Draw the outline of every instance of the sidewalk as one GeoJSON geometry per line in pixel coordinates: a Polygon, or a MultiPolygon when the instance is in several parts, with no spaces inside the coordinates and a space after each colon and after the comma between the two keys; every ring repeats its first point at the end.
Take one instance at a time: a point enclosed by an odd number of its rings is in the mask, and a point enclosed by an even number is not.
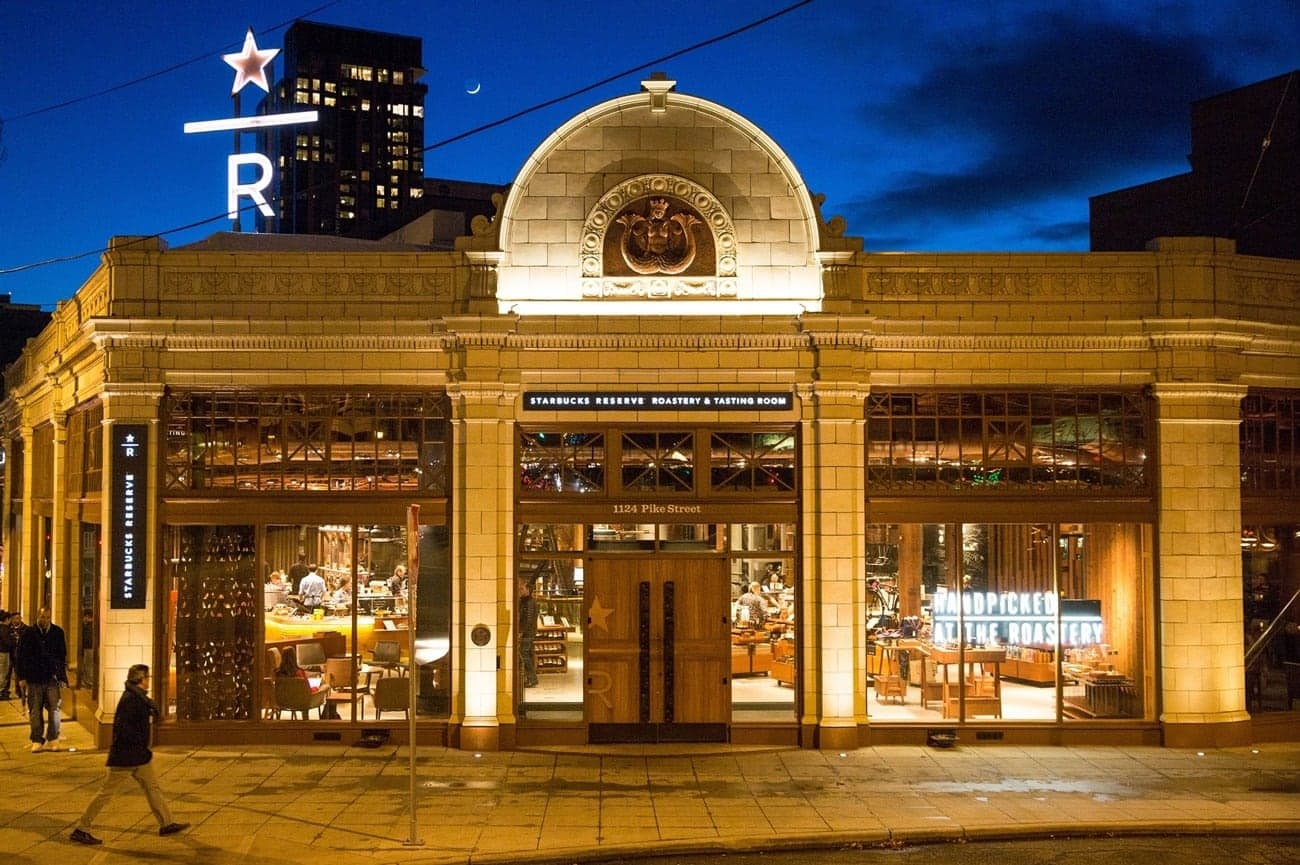
{"type": "Polygon", "coordinates": [[[93,830],[106,844],[84,848],[65,839],[103,776],[105,752],[89,750],[90,738],[75,722],[64,726],[65,753],[29,753],[27,726],[12,702],[0,705],[0,770],[5,780],[0,805],[0,846],[10,863],[194,862],[269,865],[284,863],[441,863],[574,862],[636,854],[1106,833],[1300,833],[1300,743],[1204,752],[1152,748],[960,746],[952,750],[890,746],[845,753],[701,746],[676,748],[670,756],[639,749],[592,748],[579,752],[470,753],[433,747],[420,749],[418,824],[422,846],[409,846],[407,755],[404,748],[358,749],[335,745],[166,748],[153,759],[176,819],[193,824],[183,835],[162,839],[137,787],[108,807],[93,830]]]}

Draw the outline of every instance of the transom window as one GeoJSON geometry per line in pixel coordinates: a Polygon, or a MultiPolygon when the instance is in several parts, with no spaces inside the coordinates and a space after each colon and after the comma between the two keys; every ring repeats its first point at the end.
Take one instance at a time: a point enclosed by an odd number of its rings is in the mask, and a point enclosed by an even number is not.
{"type": "Polygon", "coordinates": [[[763,430],[666,429],[606,430],[522,429],[519,434],[518,473],[520,493],[525,496],[599,496],[640,495],[703,496],[736,494],[793,496],[797,489],[797,439],[793,427],[763,430]]]}
{"type": "Polygon", "coordinates": [[[867,483],[879,489],[934,489],[938,488],[1088,490],[1103,488],[1118,492],[1146,491],[1149,416],[1148,399],[1140,392],[1089,392],[1067,391],[1021,392],[883,392],[869,396],[867,406],[867,483]]]}
{"type": "Polygon", "coordinates": [[[173,490],[314,491],[418,491],[432,495],[444,495],[447,488],[448,409],[445,395],[418,393],[229,392],[188,392],[169,394],[166,405],[166,489],[173,490]]]}
{"type": "Polygon", "coordinates": [[[1300,445],[1296,433],[1300,420],[1300,391],[1250,391],[1243,401],[1240,441],[1242,489],[1252,491],[1295,491],[1299,486],[1300,445]]]}

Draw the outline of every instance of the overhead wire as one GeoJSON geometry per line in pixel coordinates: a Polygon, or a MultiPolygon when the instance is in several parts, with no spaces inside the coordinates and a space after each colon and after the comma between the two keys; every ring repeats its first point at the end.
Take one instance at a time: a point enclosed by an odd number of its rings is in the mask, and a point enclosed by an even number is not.
{"type": "Polygon", "coordinates": [[[1279,208],[1275,207],[1248,223],[1241,222],[1267,152],[1270,146],[1283,108],[1296,76],[1294,71],[1288,75],[1268,130],[1261,141],[1259,152],[1237,213],[1234,219],[1233,236],[1238,239],[1241,231],[1252,226],[1279,208]]]}
{"type": "MultiPolygon", "coordinates": [[[[28,119],[105,96],[166,75],[201,61],[209,60],[214,56],[214,52],[208,52],[148,74],[93,92],[11,116],[0,118],[0,124],[28,119]]],[[[344,0],[332,0],[290,19],[264,29],[263,33],[271,33],[284,28],[305,16],[314,15],[346,1],[344,0]]],[[[242,43],[242,39],[225,47],[233,50],[242,43]]]]}
{"type": "MultiPolygon", "coordinates": [[[[418,151],[426,153],[511,122],[525,116],[574,98],[630,75],[735,37],[810,5],[815,0],[798,0],[788,6],[741,26],[606,77],[560,96],[548,99],[485,124],[425,146],[418,151]]],[[[84,252],[55,257],[8,267],[0,267],[0,277],[52,265],[66,263],[106,253],[110,247],[102,246],[84,252]]],[[[227,211],[196,221],[137,238],[133,242],[137,243],[174,234],[229,218],[227,211]]],[[[195,61],[186,62],[122,85],[115,86],[95,95],[102,95],[161,75],[195,61]]],[[[295,201],[333,185],[332,181],[318,184],[295,194],[295,201]]],[[[62,107],[94,96],[87,96],[18,116],[25,117],[62,107]]],[[[312,14],[344,1],[334,0],[305,14],[312,14]]],[[[257,205],[251,203],[239,209],[241,213],[250,210],[257,205]]],[[[274,30],[287,25],[291,21],[269,29],[274,30]]],[[[212,54],[205,54],[201,59],[211,58],[212,54]]]]}

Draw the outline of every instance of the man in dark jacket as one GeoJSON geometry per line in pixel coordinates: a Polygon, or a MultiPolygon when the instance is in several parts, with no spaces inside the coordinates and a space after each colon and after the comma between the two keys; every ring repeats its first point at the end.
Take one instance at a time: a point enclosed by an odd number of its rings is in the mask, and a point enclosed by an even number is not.
{"type": "Polygon", "coordinates": [[[89,831],[97,815],[128,778],[134,778],[144,792],[150,808],[159,824],[159,834],[164,836],[179,833],[189,824],[174,822],[151,765],[151,723],[159,714],[158,707],[148,695],[149,667],[138,663],[129,668],[125,689],[114,714],[112,742],[107,761],[107,775],[99,793],[89,803],[70,836],[71,841],[88,845],[97,845],[103,842],[89,831]]]}
{"type": "Polygon", "coordinates": [[[66,684],[67,645],[64,632],[59,626],[52,624],[50,610],[43,606],[38,612],[36,625],[24,629],[19,639],[16,655],[18,678],[26,683],[30,728],[31,751],[35,753],[44,750],[61,751],[60,730],[61,686],[66,684]]]}

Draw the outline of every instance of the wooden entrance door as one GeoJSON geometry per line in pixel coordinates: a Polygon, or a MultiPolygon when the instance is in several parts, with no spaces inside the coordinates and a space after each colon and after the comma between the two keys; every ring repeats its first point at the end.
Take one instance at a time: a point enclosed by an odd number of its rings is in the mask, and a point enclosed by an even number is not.
{"type": "Polygon", "coordinates": [[[584,687],[585,712],[591,742],[725,741],[730,717],[730,639],[727,562],[720,558],[657,557],[589,559],[585,573],[585,601],[586,609],[584,687]]]}

